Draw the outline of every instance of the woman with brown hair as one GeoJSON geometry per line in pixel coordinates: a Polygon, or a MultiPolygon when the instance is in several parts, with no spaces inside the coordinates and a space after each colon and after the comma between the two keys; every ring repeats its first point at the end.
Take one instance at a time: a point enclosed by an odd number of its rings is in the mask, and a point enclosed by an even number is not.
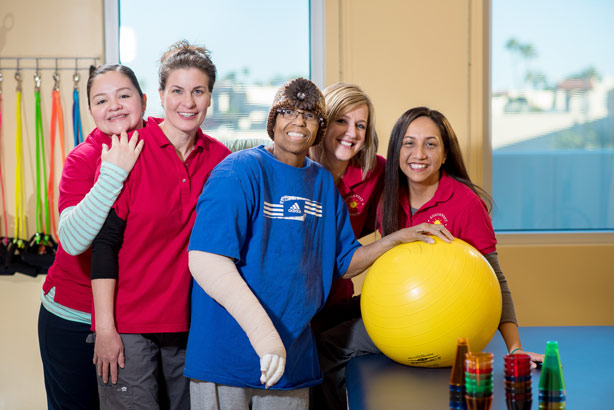
{"type": "MultiPolygon", "coordinates": [[[[502,295],[502,311],[499,330],[510,353],[528,353],[534,362],[543,362],[543,355],[524,351],[520,340],[513,302],[507,281],[500,267],[496,250],[496,240],[486,203],[490,204],[490,198],[484,191],[472,182],[467,172],[455,132],[446,117],[438,111],[423,107],[416,107],[405,112],[397,121],[392,131],[388,149],[384,195],[378,214],[383,239],[405,228],[433,224],[446,227],[455,238],[459,238],[470,244],[483,254],[492,267],[498,278],[502,295]]],[[[325,375],[323,385],[326,401],[322,408],[335,409],[344,407],[346,401],[345,384],[345,365],[353,357],[380,352],[368,335],[361,318],[344,323],[323,334],[319,358],[325,375]]]]}
{"type": "Polygon", "coordinates": [[[182,42],[172,46],[162,57],[159,73],[161,102],[165,112],[165,119],[150,118],[146,127],[141,132],[145,147],[122,192],[115,204],[93,246],[92,273],[92,286],[94,301],[95,354],[94,361],[97,366],[101,409],[155,408],[189,409],[189,381],[183,376],[189,319],[189,293],[191,281],[186,250],[195,215],[196,202],[211,171],[230,152],[225,146],[202,132],[200,128],[206,116],[216,75],[215,68],[206,49],[182,42]]]}
{"type": "Polygon", "coordinates": [[[43,366],[48,409],[95,409],[99,406],[95,369],[92,365],[93,346],[85,342],[90,333],[92,297],[90,279],[91,243],[100,230],[111,207],[118,196],[143,147],[143,141],[139,142],[137,130],[144,126],[143,115],[146,105],[146,99],[132,70],[124,65],[105,65],[92,69],[87,84],[88,106],[96,127],[83,142],[73,149],[66,159],[60,182],[58,206],[60,213],[58,236],[60,241],[53,265],[49,269],[43,285],[38,324],[39,344],[43,366]]]}

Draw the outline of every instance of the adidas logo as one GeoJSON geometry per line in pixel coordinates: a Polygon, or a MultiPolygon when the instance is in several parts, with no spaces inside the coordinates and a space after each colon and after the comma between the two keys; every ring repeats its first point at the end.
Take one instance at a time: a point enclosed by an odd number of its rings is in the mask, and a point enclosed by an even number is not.
{"type": "Polygon", "coordinates": [[[298,204],[298,203],[295,202],[288,210],[288,212],[293,213],[302,213],[302,212],[298,204]]]}

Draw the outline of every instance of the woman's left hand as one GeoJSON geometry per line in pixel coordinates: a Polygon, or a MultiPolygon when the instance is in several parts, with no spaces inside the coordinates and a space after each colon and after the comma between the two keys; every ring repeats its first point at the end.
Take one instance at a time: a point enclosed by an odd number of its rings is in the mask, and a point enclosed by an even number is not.
{"type": "Polygon", "coordinates": [[[399,243],[405,243],[417,241],[421,241],[432,244],[435,241],[429,235],[437,236],[447,243],[451,242],[454,238],[453,236],[443,224],[438,224],[422,223],[411,227],[402,229],[390,235],[399,243]]]}

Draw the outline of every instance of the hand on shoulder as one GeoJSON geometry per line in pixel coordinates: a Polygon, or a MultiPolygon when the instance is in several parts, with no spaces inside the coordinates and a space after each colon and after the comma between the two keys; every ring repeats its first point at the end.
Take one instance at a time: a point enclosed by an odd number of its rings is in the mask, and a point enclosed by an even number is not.
{"type": "Polygon", "coordinates": [[[118,166],[127,172],[131,171],[142,151],[144,140],[138,138],[138,131],[135,131],[131,138],[129,140],[126,132],[125,131],[121,133],[119,138],[115,134],[111,136],[112,143],[110,148],[105,143],[102,146],[101,160],[118,166]]]}

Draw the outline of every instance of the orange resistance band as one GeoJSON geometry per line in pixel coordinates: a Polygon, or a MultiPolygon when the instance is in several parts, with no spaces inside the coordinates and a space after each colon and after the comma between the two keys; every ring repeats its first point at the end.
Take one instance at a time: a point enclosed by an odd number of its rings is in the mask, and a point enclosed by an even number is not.
{"type": "Polygon", "coordinates": [[[62,167],[64,166],[65,158],[64,133],[63,112],[58,88],[56,86],[52,92],[51,128],[50,137],[50,169],[47,194],[52,225],[55,238],[58,238],[55,217],[54,194],[54,156],[56,121],[59,134],[59,142],[62,158],[62,167]]]}

